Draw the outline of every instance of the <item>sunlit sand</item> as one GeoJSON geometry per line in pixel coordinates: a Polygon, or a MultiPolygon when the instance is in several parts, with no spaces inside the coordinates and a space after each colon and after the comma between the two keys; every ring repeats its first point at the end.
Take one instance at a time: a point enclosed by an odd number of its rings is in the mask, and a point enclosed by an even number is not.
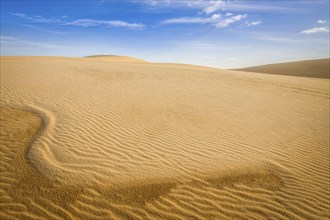
{"type": "Polygon", "coordinates": [[[307,77],[322,78],[329,79],[329,75],[330,73],[329,69],[330,63],[330,59],[328,58],[326,59],[311,60],[305,61],[301,61],[285,63],[275,64],[271,64],[259,66],[250,67],[241,69],[239,70],[245,71],[276,74],[279,75],[283,75],[300,76],[307,77]]]}
{"type": "Polygon", "coordinates": [[[329,79],[302,76],[310,76],[308,71],[290,76],[218,69],[189,65],[149,63],[136,58],[103,56],[84,58],[46,57],[3,57],[1,59],[1,138],[0,219],[262,219],[329,219],[330,184],[329,121],[329,79]]]}

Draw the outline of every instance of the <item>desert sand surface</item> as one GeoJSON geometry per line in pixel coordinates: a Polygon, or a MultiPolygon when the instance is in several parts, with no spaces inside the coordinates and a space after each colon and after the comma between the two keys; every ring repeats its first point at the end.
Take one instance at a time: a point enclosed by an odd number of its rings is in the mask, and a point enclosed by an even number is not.
{"type": "Polygon", "coordinates": [[[237,70],[243,71],[254,72],[274,74],[283,75],[301,76],[305,77],[309,77],[322,78],[329,79],[330,69],[330,58],[325,59],[311,60],[292,62],[273,64],[264,65],[260,66],[256,66],[239,69],[237,70]]]}
{"type": "Polygon", "coordinates": [[[140,59],[135,58],[126,56],[108,55],[94,55],[92,56],[87,56],[83,58],[93,59],[91,60],[96,61],[104,61],[111,62],[128,63],[146,63],[147,61],[140,59]]]}
{"type": "Polygon", "coordinates": [[[1,134],[0,219],[325,219],[329,219],[330,182],[329,121],[329,79],[241,72],[188,65],[123,62],[111,62],[90,58],[38,57],[3,57],[1,59],[1,134]]]}

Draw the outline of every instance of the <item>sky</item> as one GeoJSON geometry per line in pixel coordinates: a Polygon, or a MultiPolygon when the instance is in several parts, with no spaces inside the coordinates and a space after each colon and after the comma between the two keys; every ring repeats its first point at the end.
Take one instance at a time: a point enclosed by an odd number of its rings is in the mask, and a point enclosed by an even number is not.
{"type": "Polygon", "coordinates": [[[182,63],[223,68],[235,68],[273,63],[324,58],[329,58],[329,0],[292,0],[288,1],[278,0],[243,0],[239,1],[231,0],[114,0],[68,1],[64,0],[30,1],[1,0],[1,31],[0,35],[1,47],[1,55],[18,55],[79,57],[103,54],[131,56],[153,62],[182,63]]]}

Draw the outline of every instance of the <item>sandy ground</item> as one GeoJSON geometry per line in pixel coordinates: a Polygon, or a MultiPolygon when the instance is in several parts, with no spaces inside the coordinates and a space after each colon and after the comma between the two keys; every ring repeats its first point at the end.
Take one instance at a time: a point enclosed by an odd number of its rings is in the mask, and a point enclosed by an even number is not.
{"type": "Polygon", "coordinates": [[[94,61],[101,61],[125,63],[146,63],[148,62],[144,60],[131,57],[124,56],[108,55],[95,55],[93,56],[88,56],[84,57],[94,61]]]}
{"type": "Polygon", "coordinates": [[[215,69],[188,65],[162,64],[135,62],[111,62],[86,58],[38,57],[1,57],[1,138],[0,219],[329,219],[330,184],[329,117],[329,80],[305,77],[283,76],[215,69]]]}
{"type": "Polygon", "coordinates": [[[301,76],[306,77],[322,78],[329,79],[330,73],[330,60],[328,57],[327,59],[311,60],[305,61],[291,62],[287,63],[273,64],[258,66],[251,67],[240,69],[238,70],[244,71],[255,72],[275,74],[282,75],[301,76]]]}

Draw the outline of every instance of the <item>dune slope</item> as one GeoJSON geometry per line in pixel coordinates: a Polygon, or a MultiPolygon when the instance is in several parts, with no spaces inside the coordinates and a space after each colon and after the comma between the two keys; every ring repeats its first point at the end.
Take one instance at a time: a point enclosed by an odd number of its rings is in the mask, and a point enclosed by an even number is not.
{"type": "Polygon", "coordinates": [[[298,76],[309,77],[322,78],[329,79],[330,69],[330,59],[328,58],[329,59],[310,60],[294,62],[283,63],[263,65],[261,66],[256,66],[239,69],[238,70],[242,71],[255,72],[275,74],[282,75],[287,75],[298,76]]]}
{"type": "Polygon", "coordinates": [[[329,80],[323,79],[252,73],[170,64],[103,62],[88,60],[84,58],[36,57],[1,57],[1,136],[0,217],[8,219],[217,219],[329,219],[330,184],[329,121],[329,80]]]}
{"type": "Polygon", "coordinates": [[[91,59],[95,61],[103,61],[112,62],[129,63],[146,63],[146,61],[144,60],[131,57],[126,56],[108,55],[94,55],[92,56],[87,56],[83,58],[86,58],[91,59]]]}

